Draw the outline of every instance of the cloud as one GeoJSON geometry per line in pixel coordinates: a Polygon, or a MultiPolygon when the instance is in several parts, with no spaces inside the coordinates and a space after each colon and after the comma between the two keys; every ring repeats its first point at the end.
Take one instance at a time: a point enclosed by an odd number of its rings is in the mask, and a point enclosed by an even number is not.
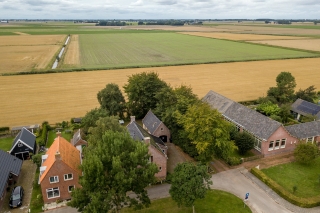
{"type": "Polygon", "coordinates": [[[138,0],[135,2],[130,4],[133,6],[139,6],[143,5],[143,0],[138,0]]]}
{"type": "Polygon", "coordinates": [[[176,0],[157,0],[155,1],[157,4],[164,5],[174,5],[178,3],[178,1],[176,0]]]}

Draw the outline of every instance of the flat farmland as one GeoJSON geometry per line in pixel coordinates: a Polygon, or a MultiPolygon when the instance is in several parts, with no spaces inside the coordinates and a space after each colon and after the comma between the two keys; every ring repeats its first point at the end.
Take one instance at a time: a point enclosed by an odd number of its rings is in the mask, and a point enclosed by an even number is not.
{"type": "Polygon", "coordinates": [[[68,120],[72,117],[82,116],[91,109],[98,106],[96,96],[97,92],[103,88],[109,83],[115,83],[122,87],[127,81],[128,76],[145,71],[154,71],[158,73],[160,77],[174,87],[183,84],[192,86],[193,90],[199,97],[203,97],[209,90],[213,90],[222,94],[236,101],[251,100],[256,99],[257,97],[265,95],[268,88],[275,85],[275,79],[278,74],[283,71],[291,72],[296,79],[297,83],[297,89],[307,87],[314,84],[318,91],[320,87],[320,71],[319,73],[320,62],[320,58],[310,58],[308,59],[298,59],[243,62],[212,64],[180,66],[145,68],[117,70],[60,73],[52,74],[9,76],[0,76],[0,107],[1,111],[0,122],[0,126],[11,126],[26,125],[36,123],[40,123],[45,120],[51,123],[59,122],[63,120],[68,120]]]}
{"type": "MultiPolygon", "coordinates": [[[[120,34],[114,33],[113,34],[93,35],[79,35],[79,40],[80,62],[78,66],[74,64],[74,67],[95,68],[119,68],[139,66],[142,67],[155,66],[194,64],[239,61],[262,60],[308,57],[312,57],[317,55],[311,53],[285,49],[237,42],[185,35],[174,33],[125,33],[120,34]]],[[[63,64],[62,68],[71,66],[63,64]]]]}
{"type": "Polygon", "coordinates": [[[0,73],[9,73],[27,71],[45,69],[54,56],[61,47],[66,36],[62,35],[36,36],[22,35],[18,36],[1,36],[0,43],[0,73]]]}
{"type": "Polygon", "coordinates": [[[79,55],[80,54],[79,49],[79,36],[77,35],[71,35],[70,43],[67,47],[66,53],[63,60],[65,65],[76,65],[80,64],[80,60],[79,55]]]}
{"type": "Polygon", "coordinates": [[[305,37],[287,36],[279,36],[267,35],[247,34],[226,33],[218,33],[198,32],[182,32],[182,34],[192,35],[197,36],[212,38],[223,39],[239,41],[250,41],[269,40],[282,40],[301,39],[305,39],[305,37]]]}
{"type": "Polygon", "coordinates": [[[270,45],[277,46],[293,48],[305,50],[318,51],[320,51],[320,39],[307,39],[305,40],[270,40],[254,41],[250,41],[253,43],[257,43],[270,45]]]}

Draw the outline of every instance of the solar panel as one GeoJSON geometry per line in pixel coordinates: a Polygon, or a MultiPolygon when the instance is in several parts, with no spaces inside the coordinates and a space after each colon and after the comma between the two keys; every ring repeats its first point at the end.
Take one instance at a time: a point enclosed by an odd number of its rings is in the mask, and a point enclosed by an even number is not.
{"type": "Polygon", "coordinates": [[[299,110],[309,114],[316,115],[320,110],[320,106],[317,105],[309,102],[303,101],[297,108],[297,110],[299,110]]]}

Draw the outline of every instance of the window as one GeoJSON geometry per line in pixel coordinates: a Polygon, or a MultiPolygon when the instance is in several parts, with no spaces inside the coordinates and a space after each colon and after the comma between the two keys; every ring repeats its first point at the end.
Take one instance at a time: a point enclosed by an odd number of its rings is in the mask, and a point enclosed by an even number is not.
{"type": "Polygon", "coordinates": [[[159,167],[159,172],[162,171],[162,167],[159,167]]]}
{"type": "Polygon", "coordinates": [[[153,156],[150,156],[150,162],[153,162],[153,156]]]}
{"type": "Polygon", "coordinates": [[[165,129],[161,128],[161,132],[162,131],[165,129]]]}
{"type": "Polygon", "coordinates": [[[18,144],[18,147],[22,147],[23,145],[20,141],[18,144]]]}
{"type": "Polygon", "coordinates": [[[65,174],[64,176],[64,180],[72,180],[73,178],[73,174],[71,173],[69,174],[65,174]]]}
{"type": "Polygon", "coordinates": [[[72,186],[68,186],[68,192],[71,192],[73,188],[74,189],[75,188],[74,185],[70,185],[72,186]]]}
{"type": "Polygon", "coordinates": [[[165,151],[166,150],[162,149],[162,152],[165,153],[165,151]]]}
{"type": "Polygon", "coordinates": [[[46,189],[48,199],[57,197],[61,197],[60,196],[59,188],[57,186],[56,188],[52,188],[46,189]]]}
{"type": "Polygon", "coordinates": [[[49,177],[49,179],[50,183],[54,183],[59,182],[59,180],[58,176],[51,176],[53,177],[49,177]]]}
{"type": "Polygon", "coordinates": [[[279,149],[280,145],[280,140],[276,140],[274,149],[279,149]]]}
{"type": "Polygon", "coordinates": [[[274,141],[270,141],[269,147],[268,151],[270,151],[274,149],[274,141]]]}
{"type": "Polygon", "coordinates": [[[307,143],[310,142],[312,143],[313,141],[313,137],[309,137],[311,138],[307,138],[306,141],[307,143]]]}
{"type": "Polygon", "coordinates": [[[281,140],[281,144],[280,148],[285,148],[286,140],[287,139],[283,139],[281,140]]]}

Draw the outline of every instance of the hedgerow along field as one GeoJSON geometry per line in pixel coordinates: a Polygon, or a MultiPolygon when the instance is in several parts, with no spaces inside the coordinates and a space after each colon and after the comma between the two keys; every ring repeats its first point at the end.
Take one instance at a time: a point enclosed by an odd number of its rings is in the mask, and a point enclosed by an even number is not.
{"type": "Polygon", "coordinates": [[[62,65],[62,68],[78,67],[87,68],[112,68],[139,67],[155,66],[178,65],[241,61],[279,59],[309,57],[319,56],[312,53],[272,47],[222,40],[171,33],[124,33],[120,34],[114,33],[115,34],[91,35],[79,35],[80,64],[71,66],[66,64],[62,65]]]}
{"type": "Polygon", "coordinates": [[[275,79],[278,74],[283,71],[291,72],[296,79],[297,85],[297,89],[304,89],[311,85],[315,85],[318,91],[320,87],[320,81],[315,81],[320,78],[320,58],[314,58],[312,59],[297,59],[247,62],[224,63],[197,65],[144,68],[134,69],[112,70],[108,70],[84,72],[75,72],[47,74],[9,76],[0,76],[0,107],[1,111],[0,122],[1,126],[15,126],[39,123],[46,120],[52,123],[60,122],[64,120],[70,120],[71,117],[79,117],[84,115],[88,111],[99,106],[97,99],[97,93],[109,83],[115,83],[121,87],[127,82],[128,76],[136,73],[153,71],[158,73],[159,77],[174,87],[182,84],[191,86],[193,90],[201,99],[209,90],[213,90],[233,100],[238,101],[253,100],[261,96],[265,96],[268,88],[276,85],[275,79]]]}

